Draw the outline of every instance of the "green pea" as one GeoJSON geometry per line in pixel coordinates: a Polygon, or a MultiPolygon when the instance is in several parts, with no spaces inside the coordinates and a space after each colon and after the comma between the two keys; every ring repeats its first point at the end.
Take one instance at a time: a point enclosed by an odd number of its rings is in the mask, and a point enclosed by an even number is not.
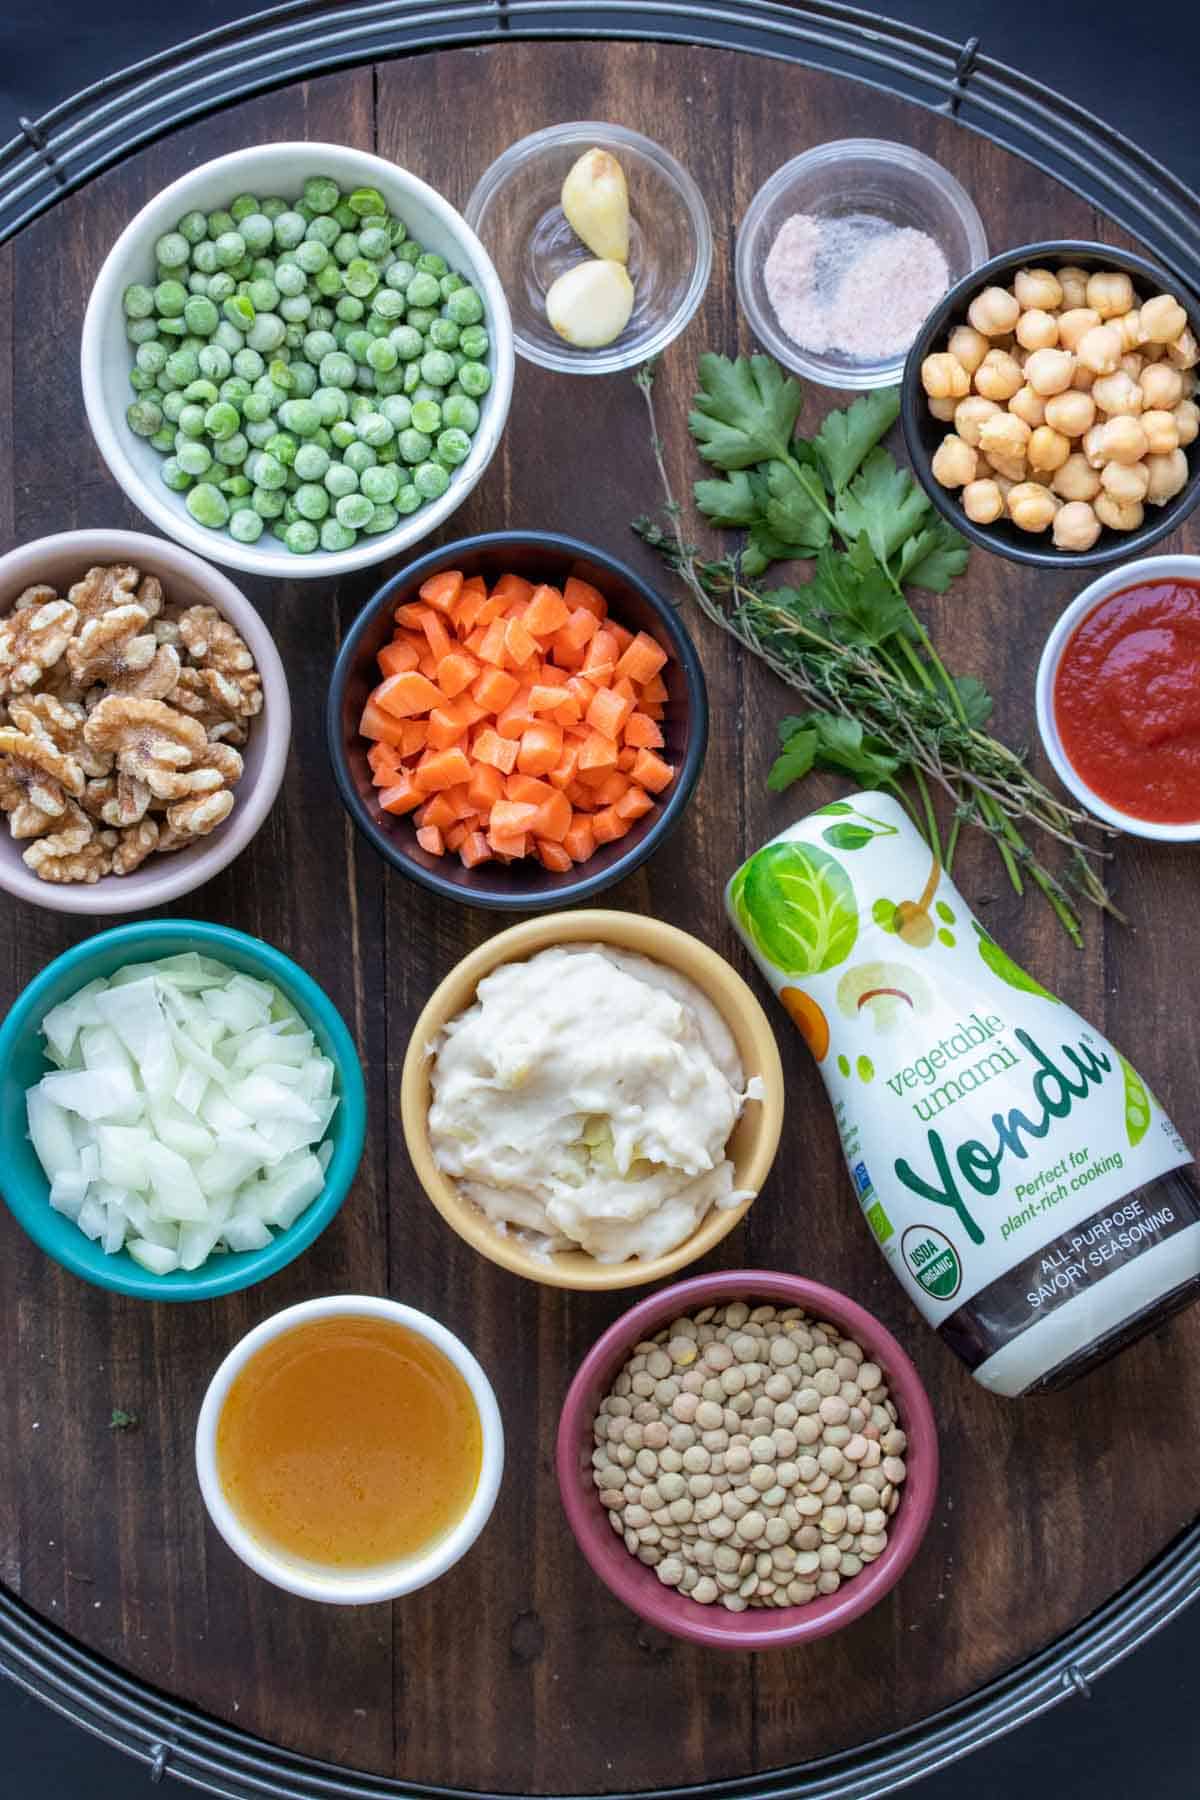
{"type": "Polygon", "coordinates": [[[297,211],[289,210],[277,216],[273,222],[274,241],[282,250],[293,250],[304,240],[307,221],[297,211]]]}
{"type": "Polygon", "coordinates": [[[154,303],[160,318],[174,318],[183,314],[188,298],[187,290],[180,281],[169,278],[159,282],[154,291],[154,303]]]}
{"type": "Polygon", "coordinates": [[[160,404],[144,396],[131,403],[126,412],[127,424],[136,435],[147,438],[151,437],[163,427],[164,417],[160,404]]]}
{"type": "Polygon", "coordinates": [[[407,429],[412,422],[412,404],[403,394],[393,394],[380,401],[379,411],[391,422],[398,432],[407,429]]]}
{"type": "Polygon", "coordinates": [[[252,381],[262,375],[265,369],[264,359],[254,348],[246,347],[235,354],[232,360],[233,370],[238,377],[252,381]]]}
{"type": "Polygon", "coordinates": [[[337,552],[351,548],[355,544],[357,535],[355,531],[342,525],[335,517],[330,516],[323,521],[320,530],[320,541],[322,549],[329,552],[337,552]]]}
{"type": "Polygon", "coordinates": [[[357,233],[350,231],[346,231],[341,234],[332,246],[334,257],[337,263],[345,267],[358,256],[358,242],[357,233]]]}
{"type": "Polygon", "coordinates": [[[362,301],[355,296],[347,293],[342,295],[337,301],[335,307],[335,312],[338,319],[351,325],[362,319],[366,310],[362,301]]]}
{"type": "Polygon", "coordinates": [[[395,347],[400,360],[406,363],[413,363],[421,356],[424,346],[421,333],[407,323],[393,329],[390,335],[390,340],[395,347]]]}
{"type": "Polygon", "coordinates": [[[296,249],[296,263],[307,275],[315,275],[330,261],[330,251],[324,244],[316,240],[306,239],[296,249]]]}
{"type": "Polygon", "coordinates": [[[335,207],[333,216],[342,231],[356,231],[358,226],[358,216],[350,206],[347,198],[342,198],[335,207]]]}
{"type": "Polygon", "coordinates": [[[257,449],[264,448],[276,431],[275,418],[269,417],[261,421],[248,420],[244,422],[243,431],[249,443],[257,449]]]}
{"type": "Polygon", "coordinates": [[[225,271],[219,270],[209,279],[208,288],[208,298],[219,306],[236,293],[236,283],[232,275],[225,271]]]}
{"type": "Polygon", "coordinates": [[[475,288],[471,286],[462,286],[445,298],[445,311],[448,319],[460,327],[476,325],[483,319],[485,310],[482,299],[475,288]]]}
{"type": "Polygon", "coordinates": [[[294,297],[303,293],[306,285],[303,271],[294,265],[280,262],[276,267],[273,279],[278,292],[282,296],[294,297]]]}
{"type": "Polygon", "coordinates": [[[226,477],[219,482],[220,491],[231,499],[247,499],[253,490],[253,484],[242,471],[226,477]]]}
{"type": "Polygon", "coordinates": [[[316,482],[322,479],[330,466],[330,457],[329,452],[312,442],[306,442],[299,447],[294,464],[295,471],[306,483],[316,482]]]}
{"type": "Polygon", "coordinates": [[[442,428],[442,409],[437,402],[424,398],[413,400],[411,407],[411,423],[413,428],[426,435],[432,437],[442,428]]]}
{"type": "Polygon", "coordinates": [[[177,223],[176,230],[192,246],[199,244],[207,235],[207,223],[204,213],[198,210],[190,210],[177,223]]]}
{"type": "Polygon", "coordinates": [[[158,265],[166,270],[183,268],[189,263],[191,249],[188,239],[179,231],[170,231],[158,238],[155,245],[155,254],[158,265]]]}
{"type": "Polygon", "coordinates": [[[386,217],[388,209],[384,198],[375,187],[364,186],[354,190],[346,197],[350,210],[358,219],[386,217]]]}
{"type": "Polygon", "coordinates": [[[231,355],[243,347],[245,340],[244,334],[239,330],[227,319],[222,319],[212,340],[230,353],[231,355]]]}
{"type": "Polygon", "coordinates": [[[168,350],[166,346],[155,339],[146,342],[138,346],[135,357],[135,366],[143,373],[155,376],[165,367],[168,360],[168,350]]]}
{"type": "Polygon", "coordinates": [[[417,270],[408,286],[406,298],[410,307],[425,308],[437,307],[441,299],[440,291],[435,274],[426,271],[423,266],[425,258],[418,261],[417,270]]]}
{"type": "Polygon", "coordinates": [[[193,270],[188,275],[186,284],[189,294],[195,296],[205,296],[208,292],[210,278],[199,272],[193,270]]]}
{"type": "Polygon", "coordinates": [[[339,462],[332,462],[322,478],[326,491],[337,500],[356,491],[359,486],[359,478],[354,470],[339,462]]]}
{"type": "Polygon", "coordinates": [[[277,196],[271,196],[261,201],[260,210],[264,216],[273,221],[288,209],[286,201],[277,196]]]}
{"type": "Polygon", "coordinates": [[[249,381],[239,375],[233,374],[220,384],[219,398],[239,408],[242,402],[252,390],[249,381]]]}
{"type": "Polygon", "coordinates": [[[200,376],[199,358],[194,350],[180,348],[169,355],[166,360],[166,369],[173,383],[185,386],[200,376]]]}
{"type": "Polygon", "coordinates": [[[449,272],[439,278],[439,287],[443,300],[448,300],[452,294],[464,289],[467,285],[463,278],[453,271],[449,272]]]}
{"type": "Polygon", "coordinates": [[[378,226],[370,226],[361,231],[359,238],[359,250],[361,255],[372,262],[379,263],[390,259],[392,246],[390,235],[385,228],[378,226]]]}
{"type": "Polygon", "coordinates": [[[316,176],[306,179],[303,188],[303,198],[315,214],[332,214],[337,206],[340,198],[340,191],[336,182],[329,177],[316,176]]]}
{"type": "Polygon", "coordinates": [[[191,484],[191,477],[176,457],[169,455],[161,466],[159,475],[166,486],[174,492],[184,492],[191,484]]]}
{"type": "Polygon", "coordinates": [[[482,397],[491,386],[491,376],[485,365],[476,361],[468,361],[458,372],[458,379],[464,392],[474,398],[482,397]]]}
{"type": "Polygon", "coordinates": [[[413,484],[424,499],[435,500],[444,495],[449,486],[450,479],[449,472],[438,462],[426,461],[417,466],[413,474],[413,484]]]}
{"type": "Polygon", "coordinates": [[[258,316],[274,312],[281,297],[273,279],[269,277],[261,276],[252,280],[248,286],[248,295],[258,316]]]}
{"type": "Polygon", "coordinates": [[[189,331],[201,337],[210,337],[217,327],[220,319],[217,307],[209,296],[194,294],[186,301],[183,315],[189,331]]]}
{"type": "Polygon", "coordinates": [[[159,318],[158,331],[160,335],[181,338],[187,334],[186,325],[182,318],[177,316],[159,318]]]}
{"type": "Polygon", "coordinates": [[[176,449],[176,459],[191,478],[205,474],[211,466],[212,456],[207,446],[200,441],[186,439],[176,449]]]}
{"type": "Polygon", "coordinates": [[[319,533],[317,528],[310,520],[298,519],[288,524],[284,536],[284,542],[289,550],[298,554],[308,554],[316,550],[319,542],[319,533]]]}
{"type": "Polygon", "coordinates": [[[395,368],[399,360],[398,351],[389,337],[380,337],[372,340],[367,351],[367,363],[377,373],[387,373],[395,368]]]}
{"type": "Polygon", "coordinates": [[[126,317],[132,320],[142,320],[149,319],[155,311],[156,299],[154,292],[145,284],[135,283],[125,288],[123,296],[123,309],[126,317]]]}
{"type": "Polygon", "coordinates": [[[400,477],[394,467],[375,466],[365,469],[359,479],[359,488],[366,498],[376,505],[389,503],[393,501],[401,485],[400,477]]]}
{"type": "Polygon", "coordinates": [[[372,447],[360,441],[347,446],[343,453],[342,462],[360,477],[364,470],[377,462],[376,452],[372,447]]]}
{"type": "Polygon", "coordinates": [[[389,442],[395,437],[395,428],[389,419],[382,413],[374,411],[360,418],[356,423],[361,441],[375,450],[389,442]]]}
{"type": "Polygon", "coordinates": [[[490,340],[486,331],[482,326],[470,326],[460,332],[459,348],[469,360],[480,361],[487,354],[490,347],[490,340]]]}
{"type": "Polygon", "coordinates": [[[373,293],[379,282],[378,270],[362,256],[357,256],[347,265],[343,279],[348,292],[358,298],[365,298],[373,293]]]}
{"type": "Polygon", "coordinates": [[[362,529],[369,535],[375,535],[390,531],[399,524],[399,515],[397,509],[393,504],[375,504],[370,518],[362,529]]]}
{"type": "MultiPolygon", "coordinates": [[[[312,399],[321,414],[323,424],[328,426],[346,418],[348,410],[348,404],[345,392],[339,385],[322,385],[314,392],[312,399]]],[[[322,380],[324,380],[323,368],[324,359],[322,359],[322,380]]]]}
{"type": "Polygon", "coordinates": [[[165,419],[175,425],[186,402],[183,392],[176,390],[165,393],[160,402],[165,419]]]}
{"type": "Polygon", "coordinates": [[[349,405],[349,417],[356,426],[365,418],[371,415],[375,410],[373,402],[367,394],[357,393],[350,398],[349,405]]]}
{"type": "Polygon", "coordinates": [[[202,525],[216,529],[225,525],[229,515],[228,503],[216,485],[210,482],[200,482],[189,490],[185,503],[190,514],[202,525]]]}
{"type": "Polygon", "coordinates": [[[455,428],[450,428],[443,431],[437,439],[436,449],[439,460],[453,467],[462,464],[470,454],[471,446],[470,438],[465,431],[455,428]]]}
{"type": "Polygon", "coordinates": [[[247,346],[261,355],[269,356],[282,347],[286,336],[286,326],[282,318],[275,312],[268,310],[255,315],[246,337],[247,346]]]}
{"type": "Polygon", "coordinates": [[[246,253],[246,243],[239,231],[231,229],[216,236],[214,240],[216,249],[218,266],[222,269],[229,271],[242,260],[246,253]]]}
{"type": "Polygon", "coordinates": [[[409,306],[406,322],[423,334],[427,333],[431,324],[437,315],[435,311],[429,308],[419,308],[415,306],[409,306]]]}
{"type": "Polygon", "coordinates": [[[158,329],[158,323],[154,318],[129,319],[126,326],[126,338],[135,345],[151,341],[156,337],[158,329]]]}
{"type": "Polygon", "coordinates": [[[292,374],[292,392],[294,396],[307,399],[311,397],[319,383],[318,371],[306,363],[300,361],[294,368],[292,374]]]}
{"type": "Polygon", "coordinates": [[[201,375],[213,381],[220,381],[227,377],[232,366],[232,359],[229,351],[222,345],[214,343],[205,346],[198,354],[198,361],[201,375]]]}
{"type": "Polygon", "coordinates": [[[410,261],[403,259],[398,259],[389,266],[384,277],[387,288],[404,294],[416,273],[415,265],[410,261]]]}
{"type": "Polygon", "coordinates": [[[403,393],[409,397],[413,397],[416,389],[422,385],[420,371],[419,362],[410,362],[404,366],[403,393]]]}
{"type": "Polygon", "coordinates": [[[435,318],[429,328],[429,342],[436,350],[451,351],[458,347],[460,332],[458,326],[447,318],[435,318]]]}
{"type": "Polygon", "coordinates": [[[443,404],[442,411],[443,422],[446,427],[460,430],[470,435],[474,433],[478,427],[480,414],[478,405],[468,396],[462,393],[449,395],[443,404]]]}
{"type": "Polygon", "coordinates": [[[335,447],[342,449],[357,441],[357,429],[354,424],[348,421],[337,421],[330,427],[330,436],[335,447]]]}
{"type": "Polygon", "coordinates": [[[351,493],[337,500],[335,509],[338,522],[345,527],[356,530],[366,525],[370,519],[373,509],[373,503],[361,493],[351,493]]]}
{"type": "Polygon", "coordinates": [[[170,454],[174,448],[174,433],[170,425],[164,425],[147,440],[154,449],[164,456],[170,454]]]}
{"type": "Polygon", "coordinates": [[[248,251],[257,255],[269,249],[274,241],[274,228],[271,220],[261,211],[255,211],[244,216],[239,222],[239,230],[248,251]]]}
{"type": "Polygon", "coordinates": [[[215,442],[214,448],[214,458],[228,466],[238,466],[244,461],[250,450],[249,442],[244,433],[239,430],[215,442]]]}
{"type": "Polygon", "coordinates": [[[208,239],[195,244],[192,254],[192,265],[194,269],[209,276],[216,272],[219,266],[215,244],[208,239]]]}
{"type": "Polygon", "coordinates": [[[282,515],[285,503],[282,491],[268,489],[260,485],[255,485],[251,497],[251,505],[263,520],[275,519],[282,515]]]}
{"type": "Polygon", "coordinates": [[[420,361],[421,374],[424,382],[439,388],[447,386],[455,375],[454,365],[448,353],[443,350],[432,349],[425,352],[420,361]]]}
{"type": "Polygon", "coordinates": [[[335,262],[327,262],[324,268],[320,270],[315,278],[315,285],[319,293],[326,298],[335,298],[344,292],[344,280],[340,269],[335,262]]]}
{"type": "Polygon", "coordinates": [[[370,344],[374,341],[366,331],[360,328],[355,328],[347,334],[343,346],[346,353],[353,358],[356,363],[365,363],[370,344]]]}
{"type": "Polygon", "coordinates": [[[402,515],[408,515],[418,510],[423,503],[423,497],[412,483],[401,486],[394,502],[397,512],[402,515]]]}
{"type": "Polygon", "coordinates": [[[268,373],[272,382],[286,394],[292,390],[294,376],[289,364],[282,356],[272,360],[268,368],[268,373]]]}
{"type": "Polygon", "coordinates": [[[341,228],[331,213],[316,217],[308,225],[306,231],[306,241],[320,243],[329,251],[341,233],[341,228]]]}
{"type": "Polygon", "coordinates": [[[432,438],[419,430],[411,427],[400,432],[397,442],[399,453],[404,462],[411,465],[422,464],[429,456],[432,446],[432,438]]]}
{"type": "Polygon", "coordinates": [[[305,336],[303,343],[304,355],[311,364],[320,367],[324,358],[332,353],[337,353],[337,343],[331,332],[312,328],[305,336]]]}
{"type": "Polygon", "coordinates": [[[257,453],[251,473],[256,486],[267,491],[274,491],[285,487],[288,470],[283,460],[268,447],[257,453]]]}
{"type": "Polygon", "coordinates": [[[330,505],[330,497],[325,488],[315,482],[304,482],[295,490],[294,499],[297,510],[303,518],[319,521],[327,515],[330,505]]]}
{"type": "Polygon", "coordinates": [[[186,404],[177,419],[177,430],[185,439],[201,439],[205,430],[205,408],[197,404],[186,404]]]}
{"type": "MultiPolygon", "coordinates": [[[[300,324],[307,320],[312,310],[312,303],[304,292],[294,295],[289,295],[282,299],[279,305],[279,316],[289,324],[300,324]]],[[[302,341],[302,332],[298,341],[302,341]]]]}
{"type": "Polygon", "coordinates": [[[136,366],[130,371],[129,384],[135,394],[142,395],[155,392],[158,386],[158,378],[157,374],[146,371],[136,366]]]}
{"type": "Polygon", "coordinates": [[[280,422],[286,430],[302,437],[309,437],[321,427],[321,417],[319,409],[310,401],[306,399],[287,400],[279,409],[280,422]]]}
{"type": "Polygon", "coordinates": [[[372,312],[380,319],[392,324],[402,318],[405,310],[405,303],[403,295],[387,287],[377,289],[372,299],[372,312]]]}
{"type": "Polygon", "coordinates": [[[336,321],[336,315],[331,307],[320,304],[313,304],[309,318],[309,329],[331,332],[336,321]]]}
{"type": "Polygon", "coordinates": [[[210,406],[204,414],[204,428],[212,439],[217,442],[232,435],[238,430],[240,423],[240,415],[235,405],[222,399],[210,406]]]}

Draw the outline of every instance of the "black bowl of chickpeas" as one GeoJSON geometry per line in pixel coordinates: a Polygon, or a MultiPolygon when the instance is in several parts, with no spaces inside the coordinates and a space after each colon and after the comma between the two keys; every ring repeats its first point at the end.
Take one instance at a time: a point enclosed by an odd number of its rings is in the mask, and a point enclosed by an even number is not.
{"type": "Polygon", "coordinates": [[[1010,559],[1040,567],[1099,568],[1141,553],[1179,526],[1200,498],[1200,302],[1178,279],[1142,256],[1099,243],[1061,241],[1030,244],[995,257],[950,289],[925,322],[907,357],[902,386],[902,426],[914,472],[940,512],[973,542],[1010,559]]]}

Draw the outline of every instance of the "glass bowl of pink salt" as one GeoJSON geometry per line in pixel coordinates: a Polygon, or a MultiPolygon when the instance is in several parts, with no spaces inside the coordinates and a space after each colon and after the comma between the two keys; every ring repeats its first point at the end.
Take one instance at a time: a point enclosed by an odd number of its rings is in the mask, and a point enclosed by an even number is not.
{"type": "Polygon", "coordinates": [[[821,385],[842,389],[874,389],[899,382],[908,349],[925,319],[951,286],[987,260],[987,240],[980,215],[963,186],[937,162],[906,145],[875,139],[848,139],[820,145],[783,164],[758,190],[743,219],[735,249],[738,297],[758,342],[786,367],[821,385]]]}

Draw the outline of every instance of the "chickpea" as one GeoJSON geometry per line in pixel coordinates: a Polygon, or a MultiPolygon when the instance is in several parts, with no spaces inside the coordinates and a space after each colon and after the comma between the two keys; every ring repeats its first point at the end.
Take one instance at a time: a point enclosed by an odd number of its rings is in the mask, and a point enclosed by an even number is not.
{"type": "Polygon", "coordinates": [[[1093,426],[1096,415],[1096,404],[1091,394],[1082,393],[1072,388],[1059,395],[1051,396],[1045,403],[1045,423],[1068,438],[1080,437],[1093,426]]]}
{"type": "Polygon", "coordinates": [[[1011,485],[1016,485],[1028,479],[1028,469],[1025,457],[1006,457],[997,455],[984,459],[998,482],[1001,477],[1011,485]]]}
{"type": "Polygon", "coordinates": [[[1015,413],[998,409],[993,415],[981,422],[979,430],[979,447],[988,457],[1005,460],[1024,457],[1031,438],[1031,427],[1015,413]]]}
{"type": "Polygon", "coordinates": [[[1009,411],[1026,422],[1031,429],[1045,423],[1046,401],[1026,383],[1009,402],[1009,411]]]}
{"type": "Polygon", "coordinates": [[[1189,477],[1187,458],[1182,450],[1178,448],[1164,455],[1152,455],[1147,457],[1145,465],[1149,476],[1146,499],[1153,504],[1162,505],[1179,493],[1186,485],[1189,477]]]}
{"type": "Polygon", "coordinates": [[[1012,293],[1000,287],[991,287],[983,290],[972,302],[968,310],[968,319],[971,326],[987,338],[993,338],[1013,330],[1021,310],[1019,303],[1012,293]]]}
{"type": "Polygon", "coordinates": [[[957,406],[962,403],[951,397],[942,399],[927,399],[927,405],[930,415],[941,422],[948,423],[954,419],[957,406]]]}
{"type": "Polygon", "coordinates": [[[1082,438],[1082,452],[1090,466],[1098,471],[1109,460],[1105,445],[1105,434],[1107,427],[1107,421],[1094,425],[1082,438]]]}
{"type": "Polygon", "coordinates": [[[1147,452],[1147,442],[1145,433],[1138,419],[1128,416],[1116,416],[1108,420],[1100,429],[1102,433],[1102,448],[1105,462],[1114,461],[1129,464],[1139,461],[1147,452]]]}
{"type": "Polygon", "coordinates": [[[955,358],[972,376],[987,353],[989,346],[989,339],[969,325],[959,325],[951,332],[947,347],[949,354],[955,358]]]}
{"type": "Polygon", "coordinates": [[[1184,399],[1173,410],[1173,414],[1179,434],[1178,442],[1180,447],[1186,447],[1195,441],[1200,431],[1200,408],[1192,399],[1184,399]]]}
{"type": "Polygon", "coordinates": [[[948,351],[927,356],[921,366],[921,378],[926,394],[932,399],[960,398],[969,393],[971,384],[969,372],[948,351]]]}
{"type": "Polygon", "coordinates": [[[1137,530],[1143,524],[1144,508],[1140,502],[1126,502],[1117,500],[1103,491],[1094,501],[1094,509],[1101,522],[1114,530],[1123,531],[1137,530]]]}
{"type": "Polygon", "coordinates": [[[1136,351],[1127,351],[1121,358],[1119,368],[1134,380],[1139,380],[1142,370],[1146,365],[1144,357],[1136,351]]]}
{"type": "Polygon", "coordinates": [[[1114,318],[1129,312],[1135,306],[1135,297],[1132,282],[1127,274],[1103,271],[1090,274],[1086,289],[1086,305],[1100,314],[1101,319],[1114,318]]]}
{"type": "Polygon", "coordinates": [[[1045,531],[1056,515],[1059,503],[1048,488],[1036,482],[1024,482],[1013,487],[1008,496],[1007,505],[1009,516],[1018,529],[1032,533],[1045,531]]]}
{"type": "Polygon", "coordinates": [[[1091,397],[1102,412],[1111,415],[1121,414],[1135,416],[1143,411],[1142,391],[1138,383],[1119,368],[1116,372],[1098,377],[1093,386],[1091,397]]]}
{"type": "Polygon", "coordinates": [[[1021,307],[1028,310],[1056,311],[1063,303],[1063,289],[1060,281],[1050,270],[1043,268],[1032,268],[1019,270],[1014,280],[1014,293],[1021,307]]]}
{"type": "Polygon", "coordinates": [[[1022,313],[1017,323],[1015,334],[1018,343],[1028,350],[1057,346],[1058,340],[1058,321],[1050,312],[1039,309],[1031,309],[1022,313]]]}
{"type": "Polygon", "coordinates": [[[1178,447],[1180,442],[1179,427],[1173,412],[1162,410],[1152,410],[1141,414],[1141,423],[1147,439],[1148,453],[1152,455],[1166,454],[1178,447]]]}
{"type": "Polygon", "coordinates": [[[991,524],[1003,516],[1005,509],[1005,502],[1001,489],[995,480],[983,477],[968,484],[963,489],[962,498],[965,516],[979,525],[991,524]]]}
{"type": "Polygon", "coordinates": [[[1184,330],[1176,340],[1167,346],[1167,357],[1170,364],[1178,370],[1188,370],[1200,363],[1200,343],[1193,332],[1189,328],[1184,330]]]}
{"type": "Polygon", "coordinates": [[[1149,486],[1150,474],[1145,461],[1133,464],[1109,463],[1101,473],[1101,483],[1104,490],[1113,499],[1121,502],[1140,503],[1146,496],[1149,486]]]}
{"type": "Polygon", "coordinates": [[[1060,508],[1053,521],[1053,540],[1057,548],[1073,551],[1087,551],[1096,542],[1101,530],[1101,523],[1092,507],[1085,501],[1072,501],[1060,508]]]}
{"type": "Polygon", "coordinates": [[[958,402],[953,416],[956,434],[973,448],[979,448],[979,430],[984,421],[1001,412],[996,403],[980,395],[973,394],[958,402]]]}
{"type": "Polygon", "coordinates": [[[975,450],[954,434],[948,434],[942,441],[932,459],[931,468],[934,478],[943,486],[949,488],[963,487],[975,479],[977,471],[977,459],[975,450]]]}
{"type": "Polygon", "coordinates": [[[1057,277],[1062,293],[1061,305],[1068,309],[1082,308],[1086,303],[1086,290],[1089,277],[1087,271],[1075,265],[1068,265],[1058,268],[1057,277]]]}
{"type": "Polygon", "coordinates": [[[987,354],[975,374],[975,386],[978,393],[995,402],[1005,402],[1011,399],[1024,384],[1024,377],[1021,367],[1007,351],[992,349],[987,354]]]}
{"type": "Polygon", "coordinates": [[[1140,310],[1140,323],[1144,341],[1165,344],[1173,343],[1187,329],[1188,321],[1186,311],[1173,296],[1164,293],[1144,302],[1140,310]]]}
{"type": "Polygon", "coordinates": [[[1083,364],[1077,361],[1071,387],[1082,392],[1090,393],[1092,387],[1096,378],[1095,372],[1083,364]]]}
{"type": "Polygon", "coordinates": [[[1076,354],[1081,362],[1098,374],[1110,374],[1118,369],[1123,351],[1120,333],[1114,326],[1098,325],[1088,329],[1079,339],[1075,347],[1076,354]]]}
{"type": "Polygon", "coordinates": [[[1016,484],[1013,480],[1003,475],[997,471],[993,471],[991,478],[1001,495],[1006,507],[1008,495],[1016,484]]]}
{"type": "Polygon", "coordinates": [[[1100,476],[1082,453],[1077,451],[1072,454],[1052,478],[1051,486],[1054,493],[1067,501],[1092,500],[1101,490],[1100,476]]]}
{"type": "Polygon", "coordinates": [[[1065,463],[1071,452],[1068,438],[1048,425],[1043,425],[1034,430],[1029,440],[1027,454],[1030,468],[1040,472],[1054,472],[1065,463]]]}
{"type": "Polygon", "coordinates": [[[1071,386],[1075,365],[1075,358],[1067,349],[1047,348],[1034,351],[1027,358],[1024,372],[1026,380],[1038,394],[1047,397],[1064,391],[1071,386]]]}
{"type": "Polygon", "coordinates": [[[1141,324],[1140,309],[1136,308],[1127,312],[1113,322],[1121,334],[1123,347],[1127,351],[1137,350],[1143,341],[1141,324]]]}
{"type": "Polygon", "coordinates": [[[1173,410],[1184,397],[1184,384],[1182,372],[1164,363],[1150,363],[1143,369],[1139,384],[1142,391],[1144,408],[1150,410],[1173,410]]]}
{"type": "Polygon", "coordinates": [[[1067,349],[1075,350],[1085,333],[1103,323],[1094,309],[1081,306],[1063,312],[1059,316],[1059,345],[1067,349]]]}

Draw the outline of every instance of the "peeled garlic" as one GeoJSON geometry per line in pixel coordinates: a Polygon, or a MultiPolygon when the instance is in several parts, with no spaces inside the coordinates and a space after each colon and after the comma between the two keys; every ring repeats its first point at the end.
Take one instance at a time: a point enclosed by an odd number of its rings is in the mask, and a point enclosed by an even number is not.
{"type": "Polygon", "coordinates": [[[561,202],[564,213],[573,230],[597,258],[627,263],[629,251],[629,208],[626,178],[619,162],[606,151],[594,147],[584,153],[571,167],[562,184],[561,202]]]}
{"type": "Polygon", "coordinates": [[[635,299],[633,285],[623,263],[610,259],[585,261],[568,269],[553,282],[546,296],[546,309],[551,326],[567,343],[580,348],[598,348],[610,344],[621,334],[630,319],[635,299]]]}

